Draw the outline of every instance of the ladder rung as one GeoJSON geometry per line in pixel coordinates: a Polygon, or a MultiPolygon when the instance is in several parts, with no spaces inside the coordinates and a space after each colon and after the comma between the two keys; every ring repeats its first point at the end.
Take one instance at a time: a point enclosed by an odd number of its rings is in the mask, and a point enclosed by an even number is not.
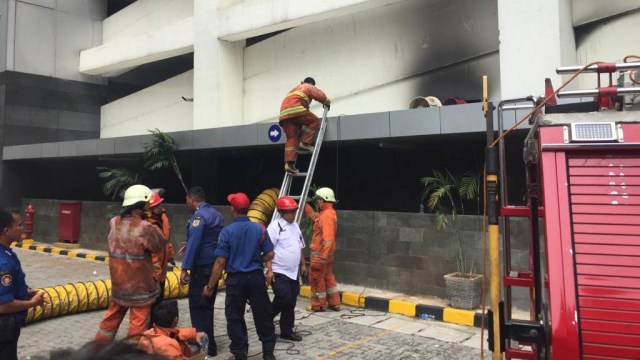
{"type": "Polygon", "coordinates": [[[533,277],[531,272],[525,271],[527,272],[517,272],[517,276],[504,276],[503,281],[505,286],[513,286],[533,288],[534,286],[534,282],[533,277]]]}
{"type": "Polygon", "coordinates": [[[298,195],[294,196],[288,196],[294,199],[294,200],[298,200],[302,197],[298,195]]]}
{"type": "Polygon", "coordinates": [[[534,351],[530,350],[520,349],[505,349],[505,358],[508,359],[514,359],[531,360],[535,360],[537,359],[537,355],[534,351]]]}
{"type": "Polygon", "coordinates": [[[304,150],[301,150],[300,149],[296,150],[296,152],[297,154],[306,155],[312,154],[312,152],[304,150]]]}
{"type": "Polygon", "coordinates": [[[308,173],[306,172],[299,172],[297,173],[292,173],[292,176],[297,177],[306,177],[308,173]]]}

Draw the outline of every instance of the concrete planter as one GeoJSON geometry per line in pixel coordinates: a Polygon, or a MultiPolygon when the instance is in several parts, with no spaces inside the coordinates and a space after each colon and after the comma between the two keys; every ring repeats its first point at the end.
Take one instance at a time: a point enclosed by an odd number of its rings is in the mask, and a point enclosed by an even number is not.
{"type": "Polygon", "coordinates": [[[476,309],[481,304],[481,299],[483,276],[479,274],[472,274],[469,276],[461,277],[461,273],[458,272],[445,275],[444,276],[447,297],[451,302],[451,306],[455,308],[470,310],[476,309]]]}

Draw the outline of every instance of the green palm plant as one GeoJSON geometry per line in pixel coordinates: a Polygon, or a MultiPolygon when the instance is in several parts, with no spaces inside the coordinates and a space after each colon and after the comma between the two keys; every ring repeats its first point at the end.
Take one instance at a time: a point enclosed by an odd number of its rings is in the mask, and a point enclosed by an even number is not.
{"type": "Polygon", "coordinates": [[[144,153],[145,167],[151,171],[171,167],[178,179],[185,192],[187,192],[187,188],[185,184],[175,156],[175,152],[177,148],[175,141],[171,136],[157,129],[148,131],[152,134],[152,138],[151,142],[144,144],[144,153]]]}
{"type": "Polygon", "coordinates": [[[97,167],[98,176],[103,179],[105,179],[102,189],[104,194],[112,199],[122,199],[125,190],[129,187],[140,182],[142,176],[138,173],[129,169],[123,168],[119,168],[97,167]]]}
{"type": "Polygon", "coordinates": [[[152,171],[171,167],[183,188],[186,194],[187,189],[178,165],[175,155],[177,148],[175,141],[171,136],[157,129],[148,131],[152,134],[152,140],[144,145],[144,150],[143,157],[144,163],[141,170],[132,170],[120,167],[116,168],[100,167],[96,168],[99,177],[105,180],[102,189],[104,194],[108,197],[115,199],[122,198],[124,191],[130,186],[135,184],[142,183],[148,171],[152,171]]]}
{"type": "MultiPolygon", "coordinates": [[[[433,175],[421,178],[420,182],[424,185],[424,189],[422,193],[422,200],[427,200],[427,208],[436,214],[434,224],[437,231],[444,231],[450,226],[457,226],[457,216],[465,213],[464,205],[465,201],[474,200],[479,204],[479,186],[480,182],[479,177],[476,173],[469,171],[464,172],[462,176],[454,176],[449,170],[445,169],[444,171],[434,170],[433,175]]],[[[458,270],[461,274],[470,274],[474,266],[467,261],[460,234],[456,231],[456,239],[458,247],[458,252],[456,259],[458,270]]]]}

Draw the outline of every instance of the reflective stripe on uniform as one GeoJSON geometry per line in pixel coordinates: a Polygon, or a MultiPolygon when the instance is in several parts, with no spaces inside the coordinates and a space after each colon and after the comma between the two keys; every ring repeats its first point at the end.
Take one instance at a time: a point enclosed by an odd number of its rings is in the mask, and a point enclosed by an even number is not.
{"type": "Polygon", "coordinates": [[[294,90],[296,91],[293,91],[288,94],[287,93],[287,97],[289,97],[293,95],[296,95],[302,98],[308,102],[309,101],[309,97],[302,91],[298,90],[294,90]]]}
{"type": "Polygon", "coordinates": [[[131,255],[123,253],[109,252],[109,256],[115,258],[129,260],[143,260],[150,257],[150,254],[146,253],[143,255],[131,255]]]}
{"type": "Polygon", "coordinates": [[[97,332],[101,335],[106,337],[109,338],[113,338],[115,334],[115,333],[110,331],[99,328],[97,332]]]}
{"type": "Polygon", "coordinates": [[[332,241],[328,241],[324,240],[321,242],[325,245],[330,245],[334,242],[332,241]]]}
{"type": "Polygon", "coordinates": [[[112,295],[113,297],[118,299],[134,301],[139,300],[145,300],[156,297],[160,294],[160,291],[161,290],[157,289],[150,292],[142,294],[133,295],[123,294],[112,290],[112,295]]]}
{"type": "Polygon", "coordinates": [[[280,112],[280,116],[286,116],[294,114],[299,114],[307,112],[308,110],[306,107],[302,106],[296,106],[289,108],[285,109],[280,112]]]}
{"type": "MultiPolygon", "coordinates": [[[[315,251],[311,251],[310,254],[311,257],[320,257],[322,256],[321,253],[315,251]]],[[[329,253],[329,257],[334,257],[334,253],[329,253]]]]}
{"type": "Polygon", "coordinates": [[[321,293],[311,292],[311,296],[314,298],[318,298],[318,299],[322,298],[326,298],[326,293],[324,292],[321,293]]]}
{"type": "Polygon", "coordinates": [[[296,149],[296,147],[294,146],[292,147],[285,147],[285,151],[295,151],[296,149]]]}
{"type": "Polygon", "coordinates": [[[338,293],[338,288],[336,287],[331,287],[333,288],[328,288],[326,291],[327,295],[328,294],[338,293]]]}

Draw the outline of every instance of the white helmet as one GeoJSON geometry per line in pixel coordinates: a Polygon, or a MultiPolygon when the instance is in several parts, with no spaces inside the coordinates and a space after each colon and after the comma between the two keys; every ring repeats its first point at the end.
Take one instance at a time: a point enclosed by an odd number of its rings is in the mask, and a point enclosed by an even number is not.
{"type": "Polygon", "coordinates": [[[335,195],[332,189],[331,189],[327,187],[322,187],[324,188],[317,189],[315,193],[316,196],[324,200],[325,201],[332,202],[336,202],[335,195]]]}
{"type": "Polygon", "coordinates": [[[130,187],[126,190],[124,194],[124,198],[122,206],[127,207],[135,204],[139,202],[148,202],[153,192],[146,186],[137,184],[130,187]]]}

